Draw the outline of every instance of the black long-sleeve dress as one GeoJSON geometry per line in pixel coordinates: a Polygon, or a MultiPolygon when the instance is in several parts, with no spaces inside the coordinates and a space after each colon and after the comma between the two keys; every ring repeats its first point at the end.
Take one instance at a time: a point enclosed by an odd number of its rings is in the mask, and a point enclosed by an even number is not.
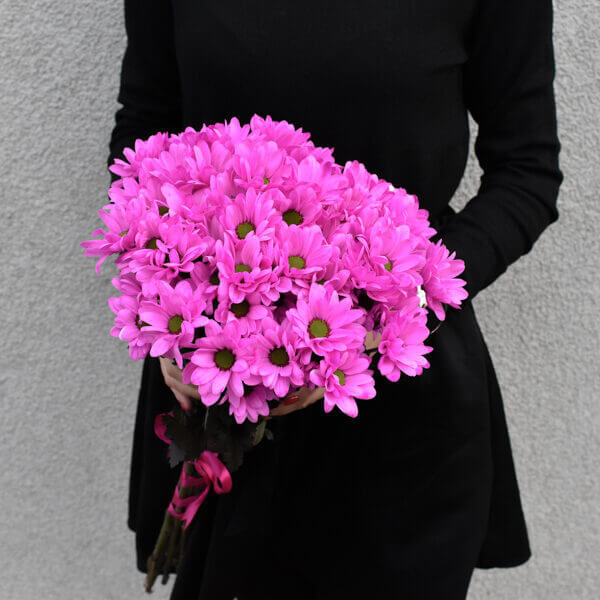
{"type": "MultiPolygon", "coordinates": [[[[467,263],[464,274],[471,299],[530,249],[543,230],[558,218],[556,202],[561,176],[555,114],[551,0],[422,0],[359,2],[352,0],[285,2],[166,0],[124,0],[128,41],[124,61],[110,161],[135,141],[159,130],[174,132],[236,117],[246,123],[254,113],[287,120],[311,132],[314,144],[332,147],[338,164],[356,158],[371,171],[417,195],[449,248],[467,263]],[[463,174],[468,151],[468,111],[479,125],[475,149],[483,171],[479,192],[457,215],[448,204],[463,174]]],[[[232,493],[207,499],[197,516],[172,598],[210,600],[252,593],[258,598],[311,598],[309,588],[318,587],[321,598],[463,599],[473,567],[512,567],[529,559],[530,551],[500,392],[488,351],[469,300],[461,310],[449,309],[446,321],[432,336],[431,367],[416,379],[403,375],[397,384],[377,377],[377,399],[361,402],[356,420],[336,412],[326,415],[319,403],[273,422],[275,438],[253,449],[235,476],[232,493]],[[272,590],[267,582],[276,565],[295,574],[293,589],[272,590]]],[[[157,359],[145,360],[132,453],[129,525],[136,533],[139,569],[144,570],[179,473],[167,465],[164,444],[155,437],[152,426],[155,414],[169,410],[174,400],[161,378],[157,359]]]]}

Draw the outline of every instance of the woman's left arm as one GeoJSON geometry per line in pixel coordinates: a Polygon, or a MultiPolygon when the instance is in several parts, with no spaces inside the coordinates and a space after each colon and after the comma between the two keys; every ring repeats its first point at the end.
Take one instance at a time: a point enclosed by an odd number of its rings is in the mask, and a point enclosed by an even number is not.
{"type": "Polygon", "coordinates": [[[555,74],[553,39],[553,10],[551,0],[480,0],[469,45],[469,58],[464,70],[464,93],[466,106],[479,126],[474,150],[483,172],[478,193],[465,207],[445,224],[440,233],[445,244],[465,261],[465,270],[462,275],[471,298],[491,283],[522,255],[530,251],[535,241],[546,227],[558,219],[557,196],[563,177],[558,160],[560,145],[557,134],[556,112],[553,82],[555,74]]]}

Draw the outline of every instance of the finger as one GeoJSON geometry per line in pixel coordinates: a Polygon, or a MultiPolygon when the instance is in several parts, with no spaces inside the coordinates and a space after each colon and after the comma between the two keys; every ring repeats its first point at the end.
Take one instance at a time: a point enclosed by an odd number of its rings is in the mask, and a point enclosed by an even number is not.
{"type": "Polygon", "coordinates": [[[292,394],[285,397],[278,406],[270,411],[270,416],[283,416],[307,407],[323,397],[325,389],[322,387],[318,387],[312,390],[304,386],[292,394]],[[295,400],[292,402],[288,402],[291,400],[295,400]]]}
{"type": "Polygon", "coordinates": [[[175,379],[179,381],[182,381],[182,375],[183,373],[181,369],[175,364],[173,364],[169,359],[166,363],[166,369],[169,374],[175,379]]]}
{"type": "Polygon", "coordinates": [[[165,378],[168,376],[173,379],[178,381],[182,381],[182,371],[177,365],[173,363],[172,359],[169,359],[164,357],[160,357],[159,360],[162,374],[165,378]]]}
{"type": "Polygon", "coordinates": [[[292,395],[286,397],[282,400],[282,404],[286,406],[288,406],[292,405],[301,400],[300,396],[298,395],[292,395]]]}
{"type": "Polygon", "coordinates": [[[281,416],[295,411],[302,403],[302,399],[298,391],[283,398],[275,408],[271,409],[269,414],[272,416],[281,416]]]}
{"type": "Polygon", "coordinates": [[[172,390],[173,393],[176,399],[182,407],[183,409],[187,411],[191,409],[192,405],[191,401],[189,397],[176,390],[172,390]]]}
{"type": "Polygon", "coordinates": [[[269,414],[272,416],[280,416],[292,412],[302,405],[309,389],[302,387],[282,398],[277,406],[271,410],[269,414]]]}
{"type": "Polygon", "coordinates": [[[269,416],[275,417],[276,416],[281,416],[289,414],[299,409],[299,402],[291,405],[285,405],[282,403],[275,408],[270,411],[269,416]]]}
{"type": "Polygon", "coordinates": [[[365,348],[368,350],[378,348],[382,336],[381,333],[374,334],[373,330],[366,333],[365,342],[365,348]]]}
{"type": "Polygon", "coordinates": [[[177,391],[182,394],[188,396],[198,399],[200,399],[200,395],[196,386],[192,384],[184,384],[176,380],[174,380],[169,377],[168,376],[165,380],[167,384],[172,390],[177,391]]]}
{"type": "Polygon", "coordinates": [[[313,390],[308,395],[304,401],[305,406],[309,405],[319,400],[324,397],[325,387],[318,387],[313,390]]]}
{"type": "Polygon", "coordinates": [[[162,375],[164,376],[162,377],[166,377],[168,374],[166,363],[166,359],[162,358],[164,357],[159,357],[159,363],[162,375]]]}
{"type": "Polygon", "coordinates": [[[166,385],[172,389],[176,390],[185,395],[200,399],[200,395],[199,394],[196,386],[192,384],[184,384],[179,380],[173,377],[169,371],[165,367],[163,368],[164,363],[161,361],[161,369],[163,373],[164,380],[166,385]]]}
{"type": "Polygon", "coordinates": [[[290,405],[287,406],[281,403],[281,404],[274,408],[269,412],[269,416],[272,417],[277,416],[281,416],[290,412],[293,412],[294,408],[292,406],[294,405],[288,406],[290,405]]]}
{"type": "Polygon", "coordinates": [[[295,402],[294,398],[302,401],[306,398],[310,391],[307,387],[301,387],[289,393],[283,398],[282,398],[281,402],[291,404],[295,402]]]}

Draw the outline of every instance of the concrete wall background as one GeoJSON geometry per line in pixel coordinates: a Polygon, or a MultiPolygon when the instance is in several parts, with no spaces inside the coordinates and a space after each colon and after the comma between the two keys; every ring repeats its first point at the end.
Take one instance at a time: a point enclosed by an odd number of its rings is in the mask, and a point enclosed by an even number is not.
{"type": "MultiPolygon", "coordinates": [[[[135,570],[133,535],[126,529],[126,504],[131,438],[141,365],[129,361],[126,349],[107,334],[112,320],[105,301],[111,291],[109,268],[96,278],[91,259],[84,259],[78,244],[98,223],[95,211],[105,199],[107,142],[112,126],[124,36],[121,0],[52,2],[45,0],[17,3],[0,0],[0,153],[2,325],[0,449],[1,453],[0,597],[7,600],[143,599],[143,576],[135,570]]],[[[599,484],[600,414],[598,368],[598,236],[600,160],[600,7],[595,0],[559,0],[555,2],[555,38],[558,73],[556,86],[565,178],[560,200],[561,219],[542,236],[535,249],[475,300],[476,310],[501,381],[534,556],[519,569],[476,571],[469,599],[590,600],[598,598],[600,542],[599,484]]],[[[476,191],[479,173],[473,158],[455,202],[459,206],[476,191]]],[[[153,597],[166,599],[168,590],[159,588],[153,597]]]]}

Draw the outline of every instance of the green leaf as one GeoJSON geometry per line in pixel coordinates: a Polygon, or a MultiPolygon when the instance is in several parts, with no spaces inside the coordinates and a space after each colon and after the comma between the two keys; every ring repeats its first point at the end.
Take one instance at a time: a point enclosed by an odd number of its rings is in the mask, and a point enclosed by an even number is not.
{"type": "Polygon", "coordinates": [[[195,401],[191,410],[187,413],[178,405],[172,410],[173,414],[163,416],[166,429],[166,436],[172,441],[167,455],[172,468],[184,460],[193,460],[199,457],[205,449],[217,453],[230,472],[237,470],[243,463],[245,453],[265,438],[272,439],[272,433],[266,427],[266,421],[262,420],[258,424],[247,421],[240,424],[229,414],[229,403],[216,404],[208,408],[199,401],[195,401]]]}
{"type": "Polygon", "coordinates": [[[266,421],[261,419],[257,425],[254,432],[253,437],[253,445],[259,444],[262,440],[266,430],[266,421]]]}
{"type": "Polygon", "coordinates": [[[173,411],[173,416],[169,415],[165,416],[166,434],[168,438],[172,440],[172,444],[178,447],[184,454],[184,460],[193,460],[199,457],[202,452],[206,449],[206,438],[204,430],[204,421],[205,409],[199,411],[194,409],[187,414],[181,407],[177,406],[173,411]]]}
{"type": "Polygon", "coordinates": [[[170,467],[173,468],[185,460],[185,454],[184,450],[174,443],[170,443],[167,454],[169,462],[170,467]]]}
{"type": "Polygon", "coordinates": [[[256,433],[257,425],[248,421],[238,424],[228,412],[228,404],[215,405],[210,408],[206,422],[206,430],[207,446],[209,450],[219,453],[220,458],[231,472],[235,471],[242,465],[245,452],[253,447],[256,433]]]}

